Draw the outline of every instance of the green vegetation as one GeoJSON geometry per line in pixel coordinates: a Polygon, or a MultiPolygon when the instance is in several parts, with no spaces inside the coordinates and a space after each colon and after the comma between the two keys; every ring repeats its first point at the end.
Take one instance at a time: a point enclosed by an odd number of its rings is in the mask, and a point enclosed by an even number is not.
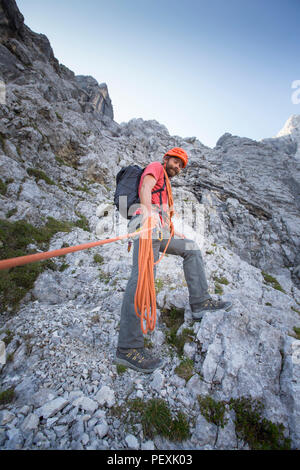
{"type": "Polygon", "coordinates": [[[78,186],[74,188],[76,191],[80,191],[85,192],[91,194],[92,194],[90,190],[86,184],[82,185],[84,186],[78,186]]]}
{"type": "Polygon", "coordinates": [[[57,112],[55,112],[56,115],[59,121],[62,122],[63,120],[62,116],[57,112]]]}
{"type": "Polygon", "coordinates": [[[0,180],[0,194],[4,196],[6,195],[7,187],[6,183],[3,182],[1,178],[0,180]]]}
{"type": "Polygon", "coordinates": [[[217,283],[215,285],[215,289],[214,293],[220,295],[224,294],[223,293],[223,289],[221,285],[217,283]]]}
{"type": "Polygon", "coordinates": [[[1,392],[0,393],[0,405],[7,404],[12,402],[15,396],[14,387],[12,387],[8,389],[1,392]]]}
{"type": "Polygon", "coordinates": [[[300,310],[292,306],[291,305],[291,309],[299,314],[300,314],[300,310]]]}
{"type": "Polygon", "coordinates": [[[14,208],[10,210],[6,213],[6,217],[9,218],[16,213],[17,213],[17,208],[14,208]]]}
{"type": "Polygon", "coordinates": [[[180,377],[187,381],[192,377],[193,373],[193,368],[194,364],[192,360],[189,358],[184,358],[179,365],[175,369],[175,373],[180,377]]]}
{"type": "Polygon", "coordinates": [[[126,372],[127,368],[126,366],[121,364],[117,364],[116,366],[117,372],[119,375],[125,372],[126,372]]]}
{"type": "Polygon", "coordinates": [[[269,302],[266,302],[265,305],[267,306],[271,306],[273,305],[269,302]]]}
{"type": "Polygon", "coordinates": [[[300,339],[300,328],[298,327],[294,327],[293,329],[296,334],[296,338],[299,339],[300,339]]]}
{"type": "Polygon", "coordinates": [[[5,151],[5,143],[6,139],[4,135],[4,133],[3,135],[0,131],[0,144],[2,148],[3,151],[5,151]]]}
{"type": "Polygon", "coordinates": [[[282,423],[274,423],[262,417],[264,406],[262,402],[248,397],[242,397],[238,399],[230,399],[228,402],[224,401],[217,401],[209,396],[204,397],[198,396],[199,403],[201,412],[207,421],[213,423],[218,426],[224,427],[228,421],[225,417],[226,405],[235,412],[234,424],[237,437],[247,443],[251,450],[286,450],[290,449],[291,441],[284,436],[285,429],[282,423]]]}
{"type": "Polygon", "coordinates": [[[118,406],[111,409],[111,413],[133,428],[136,424],[141,423],[143,431],[144,437],[151,439],[156,435],[160,435],[172,441],[182,441],[189,438],[190,434],[188,421],[185,415],[179,411],[173,418],[171,411],[168,406],[167,402],[162,399],[151,399],[146,401],[136,398],[128,402],[128,405],[118,406]]]}
{"type": "Polygon", "coordinates": [[[8,355],[7,353],[6,359],[6,363],[12,362],[14,357],[14,353],[9,353],[8,355]]]}
{"type": "Polygon", "coordinates": [[[37,182],[41,179],[45,181],[47,184],[51,185],[55,185],[55,184],[42,170],[31,168],[27,168],[26,170],[29,176],[33,176],[37,182]]]}
{"type": "Polygon", "coordinates": [[[271,287],[284,293],[286,293],[279,283],[275,278],[263,271],[261,271],[264,279],[265,283],[271,285],[271,287]]]}
{"type": "Polygon", "coordinates": [[[153,348],[153,344],[151,340],[147,337],[144,337],[144,347],[148,349],[152,349],[153,348]]]}
{"type": "Polygon", "coordinates": [[[184,321],[184,309],[178,309],[174,308],[168,309],[162,309],[161,313],[161,317],[167,328],[166,335],[166,339],[167,343],[174,347],[180,357],[183,353],[184,344],[188,341],[192,341],[194,336],[194,330],[187,328],[182,331],[181,334],[177,335],[178,330],[184,321]]]}
{"type": "Polygon", "coordinates": [[[200,407],[201,414],[204,416],[207,421],[212,423],[222,428],[226,425],[228,421],[225,417],[225,412],[226,410],[224,401],[218,401],[220,402],[215,401],[212,397],[208,396],[202,397],[198,395],[198,400],[200,407]]]}
{"type": "Polygon", "coordinates": [[[216,282],[221,284],[228,285],[229,283],[229,281],[225,278],[227,277],[222,277],[220,278],[216,276],[214,276],[214,281],[216,281],[216,282]]]}
{"type": "Polygon", "coordinates": [[[7,347],[8,345],[12,340],[14,335],[13,332],[11,332],[8,328],[6,331],[5,329],[5,335],[6,333],[5,339],[4,337],[3,341],[7,347]]]}
{"type": "Polygon", "coordinates": [[[77,216],[79,218],[75,223],[74,221],[74,225],[80,228],[81,228],[86,231],[90,231],[89,224],[87,218],[79,212],[75,212],[77,216]]]}
{"type": "MultiPolygon", "coordinates": [[[[70,232],[75,225],[70,222],[56,220],[48,216],[46,224],[42,227],[36,227],[23,220],[12,222],[5,220],[0,220],[0,259],[5,259],[28,255],[36,251],[27,249],[28,244],[34,244],[43,251],[47,251],[50,240],[55,233],[60,232],[70,232]]],[[[46,269],[56,270],[57,267],[53,260],[49,259],[43,261],[31,263],[21,266],[0,271],[0,304],[3,311],[8,308],[15,310],[21,300],[29,290],[31,290],[38,275],[46,269]]]]}
{"type": "Polygon", "coordinates": [[[206,254],[214,254],[214,251],[212,250],[206,250],[206,254]]]}
{"type": "Polygon", "coordinates": [[[61,158],[56,155],[55,154],[55,159],[57,163],[61,166],[61,165],[72,166],[70,165],[69,165],[61,158]]]}
{"type": "Polygon", "coordinates": [[[64,263],[59,267],[59,271],[62,272],[70,266],[69,264],[65,263],[64,263]]]}
{"type": "Polygon", "coordinates": [[[179,335],[175,334],[174,335],[174,331],[170,331],[172,332],[167,336],[167,342],[175,347],[179,356],[182,356],[185,343],[188,342],[192,342],[194,338],[194,332],[192,329],[186,328],[182,330],[182,331],[179,335]]]}
{"type": "Polygon", "coordinates": [[[184,310],[182,309],[177,309],[174,307],[170,308],[172,309],[162,309],[161,312],[161,316],[162,320],[169,329],[176,333],[179,328],[183,322],[184,320],[184,310]]]}
{"type": "Polygon", "coordinates": [[[99,263],[97,264],[102,264],[104,263],[104,259],[101,255],[97,253],[97,254],[94,255],[94,262],[99,263]]]}
{"type": "Polygon", "coordinates": [[[248,443],[249,447],[253,450],[290,450],[290,439],[284,437],[284,427],[282,423],[278,423],[276,424],[260,416],[265,408],[261,401],[243,397],[239,399],[231,399],[229,403],[231,409],[235,410],[235,428],[238,437],[248,443]]]}
{"type": "Polygon", "coordinates": [[[99,277],[100,281],[106,283],[104,284],[108,284],[110,282],[111,278],[109,274],[104,272],[105,271],[99,270],[100,272],[99,277]]]}
{"type": "Polygon", "coordinates": [[[163,286],[163,282],[162,279],[158,278],[156,279],[155,280],[155,287],[156,293],[159,293],[161,290],[163,286]]]}

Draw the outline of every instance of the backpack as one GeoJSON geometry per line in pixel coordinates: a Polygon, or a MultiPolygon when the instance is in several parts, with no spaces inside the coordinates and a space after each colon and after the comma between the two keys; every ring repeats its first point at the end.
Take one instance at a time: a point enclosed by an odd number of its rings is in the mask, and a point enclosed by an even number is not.
{"type": "MultiPolygon", "coordinates": [[[[129,215],[129,211],[130,207],[134,204],[139,204],[140,202],[138,191],[140,180],[145,168],[142,168],[137,165],[129,165],[129,166],[122,168],[118,173],[116,177],[116,188],[114,196],[114,204],[122,216],[130,220],[133,215],[129,215]],[[121,199],[121,202],[119,198],[123,196],[125,197],[121,199]]],[[[159,192],[160,194],[160,205],[162,205],[162,196],[161,194],[165,187],[166,183],[164,177],[164,182],[163,187],[159,189],[151,192],[153,194],[159,192]]]]}

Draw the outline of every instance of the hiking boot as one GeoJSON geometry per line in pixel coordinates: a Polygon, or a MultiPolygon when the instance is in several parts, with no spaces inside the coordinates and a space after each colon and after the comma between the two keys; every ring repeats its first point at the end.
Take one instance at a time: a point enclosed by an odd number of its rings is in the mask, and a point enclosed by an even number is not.
{"type": "Polygon", "coordinates": [[[195,304],[191,306],[193,320],[201,320],[204,314],[210,312],[218,310],[223,310],[228,311],[230,310],[232,306],[232,302],[228,301],[227,302],[221,301],[217,301],[213,299],[208,299],[198,304],[195,304]]]}
{"type": "Polygon", "coordinates": [[[131,368],[137,371],[146,373],[150,373],[164,364],[162,360],[151,355],[145,348],[129,349],[118,348],[116,354],[115,363],[123,365],[131,368]]]}

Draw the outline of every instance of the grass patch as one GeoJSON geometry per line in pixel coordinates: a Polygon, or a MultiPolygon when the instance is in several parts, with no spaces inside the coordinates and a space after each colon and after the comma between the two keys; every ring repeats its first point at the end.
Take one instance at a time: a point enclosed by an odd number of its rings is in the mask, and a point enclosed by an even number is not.
{"type": "Polygon", "coordinates": [[[111,278],[109,274],[104,272],[105,271],[100,270],[99,278],[101,282],[106,283],[104,284],[108,284],[109,283],[111,278]]]}
{"type": "Polygon", "coordinates": [[[3,135],[0,131],[0,144],[2,148],[3,151],[5,151],[5,145],[6,139],[4,135],[4,133],[3,135]]]}
{"type": "Polygon", "coordinates": [[[286,294],[286,293],[282,287],[276,279],[267,273],[261,270],[263,278],[265,283],[270,285],[275,289],[280,291],[286,294]]]}
{"type": "Polygon", "coordinates": [[[56,162],[60,165],[59,166],[63,165],[68,166],[72,166],[70,165],[69,165],[61,158],[56,155],[55,154],[55,158],[56,162]]]}
{"type": "Polygon", "coordinates": [[[225,278],[227,277],[220,277],[214,276],[214,281],[215,281],[220,284],[228,285],[229,283],[229,281],[225,278]]]}
{"type": "Polygon", "coordinates": [[[27,168],[26,170],[29,176],[33,176],[37,182],[42,179],[43,180],[48,184],[51,185],[55,185],[55,182],[53,181],[41,170],[33,168],[27,168]]]}
{"type": "MultiPolygon", "coordinates": [[[[35,244],[40,249],[44,251],[48,249],[49,242],[53,235],[58,232],[70,232],[73,227],[73,223],[56,220],[49,216],[46,223],[43,227],[36,227],[22,220],[14,222],[10,222],[6,220],[0,220],[0,259],[5,259],[28,255],[35,252],[26,248],[30,244],[35,244]]],[[[0,312],[8,308],[15,310],[21,300],[29,290],[31,290],[38,275],[46,269],[56,270],[57,268],[53,260],[49,259],[43,261],[31,263],[21,266],[0,271],[0,312]]]]}
{"type": "Polygon", "coordinates": [[[187,381],[192,377],[194,372],[193,371],[194,362],[189,358],[184,358],[186,359],[182,360],[180,364],[175,369],[175,373],[180,377],[187,381]]]}
{"type": "Polygon", "coordinates": [[[80,191],[85,192],[91,194],[92,194],[89,188],[85,183],[83,186],[78,186],[74,188],[76,191],[80,191]]]}
{"type": "Polygon", "coordinates": [[[295,332],[297,340],[298,339],[300,339],[300,328],[298,327],[293,327],[294,332],[295,332]]]}
{"type": "Polygon", "coordinates": [[[217,283],[216,282],[215,287],[214,293],[220,295],[224,294],[223,293],[223,289],[221,285],[217,283]]]}
{"type": "Polygon", "coordinates": [[[7,404],[12,402],[15,396],[14,387],[12,387],[8,389],[1,392],[0,393],[0,405],[7,404]]]}
{"type": "Polygon", "coordinates": [[[12,340],[14,335],[14,333],[8,329],[6,331],[5,329],[5,334],[6,334],[5,338],[3,339],[3,343],[4,342],[6,346],[8,346],[12,340]]]}
{"type": "Polygon", "coordinates": [[[6,195],[7,190],[7,186],[5,182],[3,182],[3,181],[0,177],[0,194],[4,196],[6,195]]]}
{"type": "Polygon", "coordinates": [[[168,328],[176,330],[176,332],[184,321],[184,309],[178,309],[174,307],[170,308],[172,309],[162,309],[161,312],[161,316],[162,320],[168,328]]]}
{"type": "Polygon", "coordinates": [[[65,263],[64,263],[59,267],[59,271],[62,272],[70,266],[69,264],[65,263]]]}
{"type": "Polygon", "coordinates": [[[63,119],[61,115],[56,111],[55,112],[55,113],[57,117],[57,118],[61,123],[63,120],[63,119]]]}
{"type": "Polygon", "coordinates": [[[300,314],[300,310],[292,306],[291,305],[291,309],[297,313],[300,314]]]}
{"type": "Polygon", "coordinates": [[[144,347],[147,349],[153,349],[153,344],[151,340],[147,337],[144,337],[144,347]]]}
{"type": "Polygon", "coordinates": [[[193,340],[194,336],[194,331],[188,328],[184,329],[180,335],[177,335],[178,330],[184,321],[184,309],[178,309],[174,308],[168,309],[161,309],[161,317],[167,328],[166,335],[166,342],[176,349],[179,356],[183,355],[183,350],[185,342],[193,340]]]}
{"type": "Polygon", "coordinates": [[[103,264],[104,262],[104,258],[99,254],[95,254],[93,259],[95,260],[93,261],[99,264],[103,264]]]}
{"type": "Polygon", "coordinates": [[[16,213],[17,213],[17,208],[14,208],[10,210],[6,213],[6,217],[9,218],[16,213]]]}
{"type": "Polygon", "coordinates": [[[172,414],[167,402],[162,399],[157,398],[146,401],[144,401],[138,398],[129,401],[127,413],[122,414],[125,423],[130,423],[133,425],[138,423],[142,424],[143,433],[146,438],[151,439],[156,435],[160,435],[172,441],[182,441],[189,438],[190,434],[188,421],[186,416],[180,410],[174,417],[172,414]]]}
{"type": "Polygon", "coordinates": [[[280,423],[274,423],[262,417],[264,406],[262,402],[248,397],[242,397],[238,399],[231,399],[228,401],[217,401],[209,396],[202,397],[198,395],[198,399],[201,413],[207,421],[223,428],[227,424],[228,420],[225,416],[226,409],[226,405],[235,412],[234,424],[237,437],[247,443],[251,450],[289,450],[291,445],[291,440],[284,437],[284,426],[280,423]]]}
{"type": "Polygon", "coordinates": [[[203,397],[197,396],[200,407],[200,411],[207,421],[212,423],[222,428],[226,425],[228,421],[225,417],[225,413],[226,409],[225,407],[226,403],[223,401],[215,401],[212,397],[208,396],[203,397]]]}
{"type": "Polygon", "coordinates": [[[289,450],[291,443],[290,439],[284,437],[284,428],[283,424],[279,423],[276,424],[262,417],[261,415],[264,409],[264,407],[261,401],[243,397],[239,399],[231,399],[229,403],[231,409],[235,410],[235,427],[237,436],[247,442],[249,446],[252,450],[289,450]]]}
{"type": "Polygon", "coordinates": [[[89,224],[87,218],[85,216],[78,212],[75,212],[77,216],[79,218],[75,223],[74,221],[74,225],[78,227],[83,229],[84,230],[89,232],[90,230],[89,224]]]}
{"type": "Polygon", "coordinates": [[[126,366],[121,364],[117,364],[116,367],[117,372],[120,376],[121,374],[126,372],[127,368],[126,366]]]}
{"type": "Polygon", "coordinates": [[[156,293],[159,293],[163,287],[163,283],[162,279],[158,278],[156,279],[155,280],[155,287],[156,293]]]}
{"type": "Polygon", "coordinates": [[[189,437],[189,427],[188,422],[185,416],[182,412],[179,412],[174,419],[166,402],[161,399],[151,399],[147,404],[142,415],[141,421],[145,437],[152,439],[157,433],[167,438],[172,441],[181,441],[189,437]]]}

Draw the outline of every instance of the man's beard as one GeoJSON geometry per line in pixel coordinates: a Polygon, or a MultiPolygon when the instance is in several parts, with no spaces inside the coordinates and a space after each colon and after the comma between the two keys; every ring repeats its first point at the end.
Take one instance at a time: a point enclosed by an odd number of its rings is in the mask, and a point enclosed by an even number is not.
{"type": "Polygon", "coordinates": [[[168,162],[167,161],[166,170],[167,174],[169,178],[174,178],[172,177],[176,176],[177,172],[176,174],[176,170],[175,170],[170,166],[168,162]]]}

